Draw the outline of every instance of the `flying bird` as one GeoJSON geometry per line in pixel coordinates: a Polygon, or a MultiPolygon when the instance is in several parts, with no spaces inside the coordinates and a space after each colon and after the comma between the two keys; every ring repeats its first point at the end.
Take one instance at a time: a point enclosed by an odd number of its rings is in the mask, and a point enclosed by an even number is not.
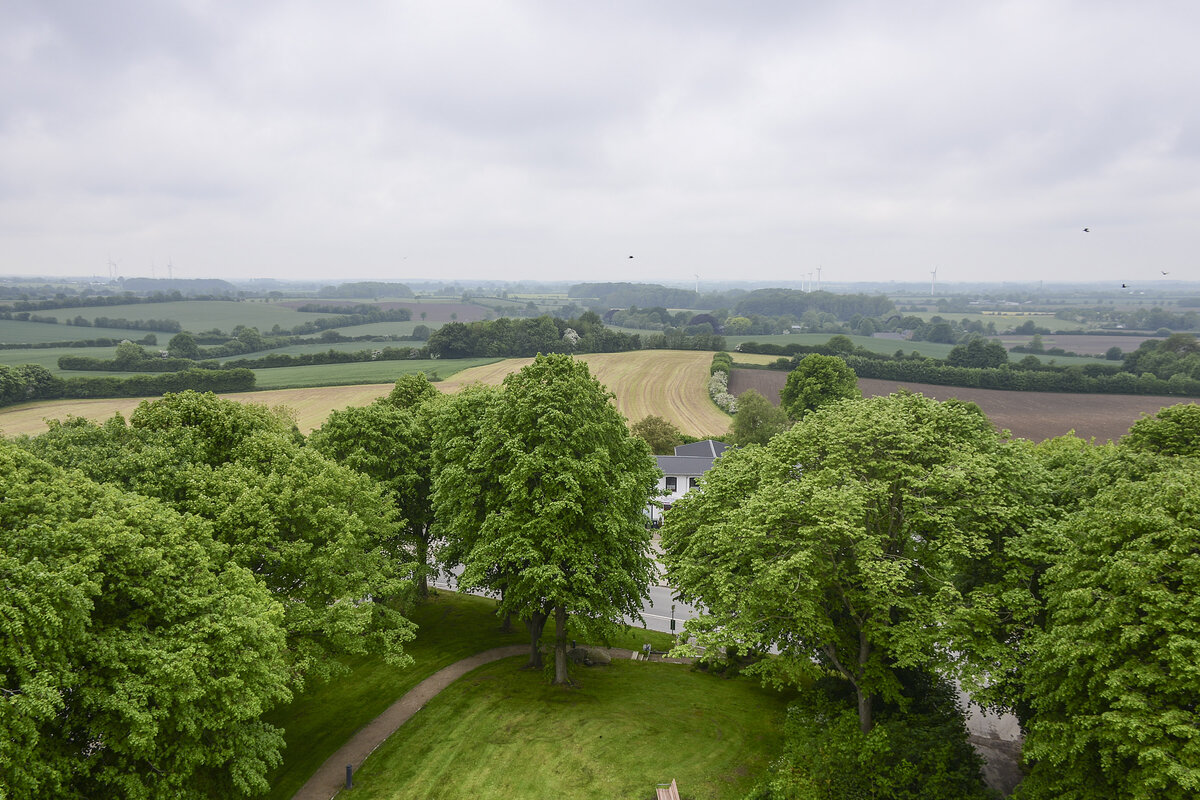
{"type": "Polygon", "coordinates": [[[1081,230],[1084,232],[1090,232],[1090,229],[1087,227],[1085,227],[1081,230]]]}
{"type": "Polygon", "coordinates": [[[627,257],[630,259],[632,259],[635,257],[631,255],[627,257]]]}
{"type": "Polygon", "coordinates": [[[1127,285],[1128,284],[1122,283],[1121,286],[1123,288],[1128,288],[1127,285]]]}
{"type": "Polygon", "coordinates": [[[1169,274],[1169,272],[1167,271],[1161,271],[1161,274],[1164,275],[1164,276],[1169,274]]]}

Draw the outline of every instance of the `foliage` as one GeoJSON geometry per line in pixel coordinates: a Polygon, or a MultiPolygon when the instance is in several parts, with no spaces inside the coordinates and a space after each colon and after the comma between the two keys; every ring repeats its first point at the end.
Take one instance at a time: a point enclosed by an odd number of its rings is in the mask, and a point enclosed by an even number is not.
{"type": "Polygon", "coordinates": [[[644,439],[650,447],[652,453],[656,455],[673,455],[675,447],[684,443],[683,435],[677,427],[663,418],[655,415],[650,415],[629,427],[631,434],[644,439]]]}
{"type": "Polygon", "coordinates": [[[737,397],[737,411],[732,422],[728,442],[738,446],[753,444],[766,444],[771,438],[787,429],[791,425],[787,414],[768,400],[756,390],[750,389],[737,397]]]}
{"type": "Polygon", "coordinates": [[[938,403],[918,395],[897,394],[830,405],[812,412],[764,447],[727,451],[706,476],[705,491],[686,494],[667,514],[660,536],[668,579],[684,600],[706,608],[709,613],[685,625],[703,647],[778,648],[778,656],[748,667],[768,680],[790,684],[831,671],[856,688],[862,730],[870,730],[873,699],[898,697],[897,668],[938,662],[947,673],[969,678],[978,674],[972,662],[986,657],[992,667],[1010,656],[989,637],[1000,601],[989,587],[970,583],[977,565],[1038,513],[1037,485],[1026,480],[1026,451],[1001,440],[977,406],[956,402],[938,403]]]}
{"type": "Polygon", "coordinates": [[[1043,628],[1032,635],[1023,674],[1032,716],[1027,722],[1026,755],[1033,767],[1018,793],[1022,798],[1190,798],[1200,792],[1200,722],[1194,701],[1200,692],[1200,627],[1194,610],[1200,602],[1200,475],[1194,462],[1163,460],[1147,480],[1122,478],[1098,492],[1055,528],[1064,543],[1058,557],[1041,578],[1046,614],[1043,628]]]}
{"type": "Polygon", "coordinates": [[[639,349],[641,345],[639,337],[605,328],[599,317],[593,313],[586,313],[575,319],[565,320],[543,316],[530,319],[501,319],[468,323],[450,322],[430,334],[426,346],[434,358],[496,357],[530,357],[540,353],[589,352],[616,352],[639,349]],[[578,338],[572,342],[563,336],[568,329],[573,330],[578,338]]]}
{"type": "Polygon", "coordinates": [[[281,732],[259,720],[264,710],[289,696],[281,602],[245,568],[229,562],[226,548],[213,540],[210,524],[194,516],[177,514],[162,503],[90,481],[78,472],[59,470],[0,441],[0,529],[22,533],[0,540],[0,572],[5,590],[0,599],[0,784],[15,797],[63,797],[194,798],[231,796],[266,790],[265,770],[280,760],[281,732]]]}
{"type": "Polygon", "coordinates": [[[707,390],[711,399],[721,410],[731,414],[737,411],[737,399],[728,391],[729,373],[724,371],[716,371],[711,374],[707,384],[707,390]]]}
{"type": "Polygon", "coordinates": [[[101,427],[79,419],[53,424],[48,432],[27,443],[35,453],[60,465],[79,468],[93,479],[163,501],[176,510],[210,521],[214,537],[226,547],[229,562],[246,568],[283,603],[290,667],[296,686],[310,676],[319,679],[338,669],[335,655],[375,650],[398,663],[406,663],[402,643],[412,636],[411,626],[386,600],[405,597],[412,587],[402,576],[413,574],[411,555],[402,545],[394,512],[378,484],[304,446],[289,421],[258,406],[237,403],[208,394],[185,392],[138,405],[127,428],[120,416],[101,427]]]}
{"type": "Polygon", "coordinates": [[[1200,406],[1194,403],[1167,406],[1152,416],[1144,416],[1132,425],[1129,432],[1121,441],[1122,446],[1137,450],[1172,456],[1200,456],[1200,406]]]}
{"type": "Polygon", "coordinates": [[[992,796],[980,780],[981,759],[970,745],[955,691],[950,683],[914,670],[902,672],[903,703],[882,706],[876,726],[864,735],[846,697],[828,680],[802,692],[799,699],[789,707],[784,738],[786,751],[751,795],[749,800],[867,800],[988,800],[992,796]]]}
{"type": "Polygon", "coordinates": [[[417,594],[421,597],[427,595],[432,516],[430,473],[430,459],[433,434],[431,424],[432,410],[427,404],[441,397],[421,372],[400,378],[388,397],[365,407],[352,407],[332,412],[322,427],[310,435],[310,444],[320,452],[340,463],[368,476],[387,489],[387,494],[403,522],[404,542],[393,545],[391,549],[406,558],[408,553],[415,553],[417,594]]]}
{"type": "Polygon", "coordinates": [[[526,617],[554,610],[558,631],[555,648],[555,683],[567,682],[565,627],[569,614],[585,632],[601,633],[619,624],[626,615],[636,619],[654,569],[643,512],[657,482],[657,468],[644,441],[629,434],[625,421],[608,402],[611,396],[590,374],[585,363],[563,355],[539,356],[532,364],[504,379],[504,392],[487,405],[485,417],[469,454],[464,442],[455,442],[466,457],[466,467],[434,474],[435,502],[452,513],[438,519],[443,535],[464,540],[461,587],[490,587],[496,574],[504,576],[500,611],[526,617]]]}
{"type": "Polygon", "coordinates": [[[804,357],[789,374],[785,386],[780,393],[782,408],[791,419],[800,419],[808,413],[826,404],[840,400],[861,397],[856,374],[841,357],[811,354],[804,357]]]}
{"type": "Polygon", "coordinates": [[[986,342],[980,337],[974,336],[965,343],[957,345],[952,349],[946,359],[947,363],[953,366],[984,368],[997,368],[1009,363],[1008,352],[999,341],[986,342]]]}

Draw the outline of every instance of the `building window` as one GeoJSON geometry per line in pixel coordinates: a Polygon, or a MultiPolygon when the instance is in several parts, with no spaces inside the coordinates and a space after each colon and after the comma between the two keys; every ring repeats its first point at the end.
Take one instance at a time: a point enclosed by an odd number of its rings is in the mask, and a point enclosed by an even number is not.
{"type": "Polygon", "coordinates": [[[689,489],[693,489],[697,487],[699,481],[698,477],[689,477],[689,489]]]}
{"type": "Polygon", "coordinates": [[[677,478],[674,476],[668,476],[665,480],[665,487],[668,492],[675,492],[677,489],[677,478]]]}

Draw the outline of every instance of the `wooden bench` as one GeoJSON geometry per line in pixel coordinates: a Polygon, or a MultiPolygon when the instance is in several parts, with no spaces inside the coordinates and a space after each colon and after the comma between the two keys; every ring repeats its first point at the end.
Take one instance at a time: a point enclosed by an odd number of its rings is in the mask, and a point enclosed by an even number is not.
{"type": "Polygon", "coordinates": [[[670,784],[659,784],[656,786],[657,800],[680,800],[676,782],[673,778],[670,784]]]}

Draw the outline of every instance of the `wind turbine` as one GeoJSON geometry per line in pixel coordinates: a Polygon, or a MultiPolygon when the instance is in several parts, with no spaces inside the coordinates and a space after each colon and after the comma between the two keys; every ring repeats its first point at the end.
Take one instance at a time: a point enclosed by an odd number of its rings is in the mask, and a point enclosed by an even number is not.
{"type": "Polygon", "coordinates": [[[817,291],[819,292],[821,289],[821,276],[822,266],[818,266],[816,269],[817,279],[817,291]]]}
{"type": "Polygon", "coordinates": [[[694,273],[695,283],[695,292],[699,298],[699,275],[694,273]]]}
{"type": "Polygon", "coordinates": [[[934,297],[936,280],[937,268],[935,267],[931,272],[931,288],[930,295],[932,299],[933,295],[934,297]]]}

